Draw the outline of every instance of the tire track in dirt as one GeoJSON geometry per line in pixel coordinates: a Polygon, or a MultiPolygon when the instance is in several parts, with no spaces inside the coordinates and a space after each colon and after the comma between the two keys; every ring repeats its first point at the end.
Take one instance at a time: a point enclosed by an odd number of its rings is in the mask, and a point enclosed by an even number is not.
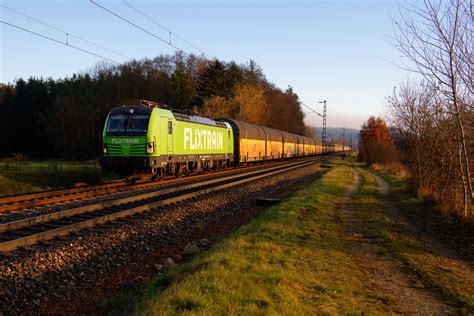
{"type": "MultiPolygon", "coordinates": [[[[380,194],[383,195],[383,204],[384,210],[392,216],[397,222],[397,224],[405,230],[412,232],[416,237],[417,241],[422,245],[425,252],[431,254],[436,257],[437,263],[440,269],[449,269],[452,274],[453,282],[457,282],[457,280],[463,280],[466,284],[470,284],[472,287],[464,289],[471,293],[472,293],[474,281],[474,268],[472,263],[466,261],[456,254],[455,250],[428,235],[421,229],[406,218],[394,204],[391,199],[387,197],[390,187],[388,183],[380,176],[368,171],[364,171],[376,180],[378,185],[380,194]]],[[[444,288],[435,284],[427,284],[427,285],[435,288],[432,289],[441,293],[446,291],[444,288]]],[[[459,303],[463,306],[463,302],[457,302],[459,303]]],[[[450,293],[444,293],[448,295],[450,293]]]]}
{"type": "MultiPolygon", "coordinates": [[[[352,205],[352,196],[360,190],[361,184],[361,175],[358,171],[353,170],[355,182],[346,193],[345,200],[339,207],[339,214],[346,228],[351,254],[358,264],[361,270],[365,273],[366,277],[367,287],[372,288],[383,295],[377,298],[383,301],[397,312],[405,314],[430,315],[440,315],[453,312],[453,308],[443,302],[431,292],[423,289],[417,288],[415,283],[411,276],[407,274],[405,264],[388,253],[378,239],[371,237],[362,235],[362,229],[364,224],[357,215],[352,205]]],[[[381,183],[380,188],[381,193],[388,192],[388,186],[381,183]]]]}

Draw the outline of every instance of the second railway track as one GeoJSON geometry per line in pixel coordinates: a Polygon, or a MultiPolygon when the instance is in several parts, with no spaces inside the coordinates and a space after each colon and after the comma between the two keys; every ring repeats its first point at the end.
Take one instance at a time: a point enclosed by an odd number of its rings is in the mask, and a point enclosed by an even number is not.
{"type": "Polygon", "coordinates": [[[154,182],[146,181],[142,181],[132,185],[128,184],[124,181],[113,183],[60,190],[35,193],[31,194],[7,197],[0,198],[0,214],[24,210],[30,208],[41,206],[57,204],[62,202],[75,201],[86,198],[90,198],[102,196],[115,193],[119,193],[169,185],[191,181],[205,177],[210,177],[223,175],[227,173],[238,172],[246,169],[248,170],[271,167],[280,163],[274,163],[261,166],[255,166],[240,168],[239,169],[229,168],[218,173],[194,174],[191,177],[181,178],[168,177],[163,180],[154,182]]]}
{"type": "Polygon", "coordinates": [[[260,170],[251,171],[246,173],[226,176],[197,183],[193,183],[181,186],[101,203],[23,219],[11,222],[0,224],[0,252],[12,251],[20,247],[28,246],[98,225],[136,214],[152,210],[159,207],[188,200],[206,194],[274,175],[321,161],[322,158],[305,161],[299,161],[281,166],[277,166],[260,170]]]}

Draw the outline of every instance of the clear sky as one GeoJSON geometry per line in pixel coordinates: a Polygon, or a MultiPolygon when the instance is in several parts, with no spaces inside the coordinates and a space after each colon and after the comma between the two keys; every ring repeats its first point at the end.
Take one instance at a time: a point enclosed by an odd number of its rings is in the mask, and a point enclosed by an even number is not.
{"type": "MultiPolygon", "coordinates": [[[[328,126],[357,128],[371,115],[383,115],[385,111],[385,97],[391,93],[394,87],[407,78],[408,74],[386,61],[399,62],[399,54],[386,38],[392,34],[392,17],[399,15],[396,1],[263,1],[153,1],[127,0],[133,5],[145,12],[166,27],[204,51],[208,57],[216,57],[225,61],[233,60],[239,63],[246,63],[251,59],[255,60],[263,69],[268,79],[283,89],[291,85],[303,102],[321,112],[323,107],[316,102],[327,99],[328,109],[328,126]]],[[[174,52],[173,48],[124,22],[95,6],[89,0],[75,1],[44,1],[22,0],[10,1],[0,0],[1,4],[129,57],[139,59],[174,52]]],[[[27,78],[31,76],[59,78],[86,70],[96,64],[100,59],[0,23],[0,82],[11,82],[20,77],[27,78]]],[[[157,35],[169,39],[167,32],[140,16],[120,0],[114,1],[96,0],[101,4],[157,35]]],[[[66,41],[66,35],[46,27],[0,7],[0,20],[15,24],[61,41],[66,41]]],[[[69,37],[69,43],[121,62],[127,59],[69,37]]],[[[172,37],[172,43],[187,52],[200,53],[192,47],[172,37]]],[[[306,122],[316,126],[321,126],[321,119],[314,114],[307,114],[306,122]]]]}

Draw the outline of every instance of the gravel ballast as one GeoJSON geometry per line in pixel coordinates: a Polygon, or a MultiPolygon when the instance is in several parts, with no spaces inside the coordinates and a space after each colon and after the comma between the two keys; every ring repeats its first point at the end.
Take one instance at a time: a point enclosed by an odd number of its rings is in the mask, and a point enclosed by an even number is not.
{"type": "Polygon", "coordinates": [[[54,314],[97,313],[97,304],[113,296],[121,295],[161,273],[162,269],[180,262],[201,250],[208,248],[215,239],[248,222],[265,208],[255,206],[256,197],[274,197],[278,198],[297,187],[314,180],[319,174],[319,166],[315,164],[286,172],[271,178],[267,178],[221,191],[196,199],[158,209],[71,235],[0,256],[0,315],[33,314],[54,314]]]}
{"type": "Polygon", "coordinates": [[[220,178],[226,176],[237,174],[247,171],[264,170],[273,166],[269,164],[270,165],[256,166],[246,169],[242,169],[226,170],[225,172],[211,173],[179,179],[174,179],[148,187],[139,188],[127,187],[121,188],[119,192],[103,193],[103,190],[98,190],[98,196],[86,197],[77,199],[73,199],[52,204],[48,204],[0,213],[0,224],[47,214],[90,205],[112,201],[142,194],[164,190],[175,187],[220,178]]]}

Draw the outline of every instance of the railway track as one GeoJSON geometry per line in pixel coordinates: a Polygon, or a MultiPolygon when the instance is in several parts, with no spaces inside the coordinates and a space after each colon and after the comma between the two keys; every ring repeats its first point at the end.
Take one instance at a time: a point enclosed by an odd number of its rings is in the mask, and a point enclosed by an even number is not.
{"type": "MultiPolygon", "coordinates": [[[[114,183],[61,190],[36,193],[32,194],[0,198],[0,214],[8,212],[17,211],[38,206],[49,205],[86,198],[96,197],[109,194],[156,187],[181,183],[204,177],[208,177],[213,174],[194,174],[189,177],[183,178],[168,177],[161,181],[152,182],[150,181],[142,181],[132,185],[128,184],[124,181],[114,183]]],[[[240,168],[240,170],[263,168],[280,163],[275,163],[262,166],[255,166],[240,168]]],[[[234,167],[223,171],[219,174],[223,174],[235,171],[234,167]]]]}
{"type": "Polygon", "coordinates": [[[0,252],[6,252],[12,251],[18,248],[28,246],[95,226],[172,204],[196,198],[200,196],[263,178],[272,176],[322,161],[321,157],[314,159],[295,162],[247,172],[243,174],[233,174],[217,178],[179,186],[119,199],[113,201],[100,203],[37,216],[0,224],[0,252]]]}

